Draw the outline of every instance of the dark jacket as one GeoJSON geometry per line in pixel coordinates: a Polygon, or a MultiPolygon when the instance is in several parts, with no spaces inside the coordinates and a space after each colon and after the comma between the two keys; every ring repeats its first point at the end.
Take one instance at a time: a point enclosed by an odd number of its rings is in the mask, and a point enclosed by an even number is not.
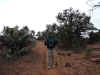
{"type": "Polygon", "coordinates": [[[48,46],[46,47],[50,49],[55,48],[56,44],[57,44],[57,40],[53,37],[50,37],[45,40],[45,45],[48,46]]]}

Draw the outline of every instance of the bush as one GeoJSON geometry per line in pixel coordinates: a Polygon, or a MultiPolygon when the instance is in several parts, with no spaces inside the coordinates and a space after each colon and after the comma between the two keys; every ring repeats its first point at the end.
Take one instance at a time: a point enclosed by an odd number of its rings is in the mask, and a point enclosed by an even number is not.
{"type": "Polygon", "coordinates": [[[35,40],[33,31],[30,31],[27,26],[26,26],[19,30],[18,26],[17,26],[13,28],[8,27],[4,27],[4,29],[1,35],[0,36],[0,42],[1,42],[0,46],[2,47],[2,51],[4,56],[9,59],[15,59],[21,56],[23,56],[27,54],[30,50],[30,48],[28,46],[31,44],[35,44],[35,40]]]}
{"type": "Polygon", "coordinates": [[[97,32],[90,32],[89,37],[91,38],[88,39],[88,43],[91,44],[98,42],[100,42],[100,30],[97,32]]]}

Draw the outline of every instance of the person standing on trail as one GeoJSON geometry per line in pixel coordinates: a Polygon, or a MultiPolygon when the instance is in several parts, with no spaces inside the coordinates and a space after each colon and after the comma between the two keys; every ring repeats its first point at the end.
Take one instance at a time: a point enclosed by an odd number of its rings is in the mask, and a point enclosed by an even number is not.
{"type": "Polygon", "coordinates": [[[48,50],[48,69],[53,67],[54,63],[54,49],[57,43],[57,41],[55,37],[53,36],[48,36],[48,37],[45,41],[45,45],[47,46],[48,50]]]}

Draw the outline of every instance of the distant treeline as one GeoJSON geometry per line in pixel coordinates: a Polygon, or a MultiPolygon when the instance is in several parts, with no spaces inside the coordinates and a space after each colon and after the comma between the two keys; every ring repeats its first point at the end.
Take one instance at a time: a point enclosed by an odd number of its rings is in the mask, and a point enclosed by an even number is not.
{"type": "Polygon", "coordinates": [[[94,27],[94,26],[90,21],[91,17],[85,14],[86,13],[82,13],[78,10],[74,10],[73,8],[68,8],[70,9],[63,10],[63,12],[59,12],[56,17],[57,21],[57,23],[49,24],[46,25],[46,30],[45,30],[41,32],[39,32],[35,34],[35,33],[34,29],[33,31],[29,30],[30,29],[26,26],[25,26],[21,29],[20,30],[18,26],[16,26],[12,28],[8,27],[9,26],[4,27],[4,28],[0,35],[0,49],[2,53],[3,56],[9,59],[12,58],[10,59],[15,59],[21,56],[23,56],[30,52],[29,44],[30,46],[31,44],[34,48],[35,42],[35,40],[43,40],[47,39],[48,35],[52,35],[57,39],[58,43],[58,45],[57,46],[62,48],[71,49],[76,49],[76,50],[88,48],[87,47],[88,44],[92,44],[98,42],[100,42],[100,30],[94,27]],[[88,35],[88,37],[84,37],[87,36],[82,34],[87,33],[88,35]],[[98,32],[95,32],[96,31],[98,32]]]}
{"type": "Polygon", "coordinates": [[[59,12],[57,16],[56,15],[57,23],[49,24],[46,26],[46,30],[42,31],[43,32],[38,32],[36,36],[38,36],[38,38],[36,39],[40,40],[44,40],[46,39],[48,35],[54,35],[58,41],[59,43],[59,48],[61,45],[61,47],[69,49],[70,48],[76,49],[87,48],[87,45],[90,44],[97,42],[99,42],[100,40],[100,31],[95,27],[94,27],[93,23],[90,22],[91,17],[85,14],[86,13],[82,13],[78,10],[75,10],[72,8],[68,8],[70,9],[63,10],[63,12],[59,12]],[[87,38],[86,35],[83,34],[85,33],[89,36],[87,38]],[[95,32],[96,31],[98,32],[95,32]]]}

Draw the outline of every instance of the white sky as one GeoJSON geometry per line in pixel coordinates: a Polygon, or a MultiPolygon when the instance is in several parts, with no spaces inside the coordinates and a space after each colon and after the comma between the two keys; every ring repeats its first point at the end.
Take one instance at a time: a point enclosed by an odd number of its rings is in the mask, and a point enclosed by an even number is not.
{"type": "Polygon", "coordinates": [[[86,3],[87,0],[0,0],[0,31],[2,30],[4,25],[6,26],[10,26],[11,27],[17,25],[19,25],[21,27],[27,25],[32,31],[32,29],[36,31],[37,33],[37,31],[41,31],[45,29],[45,25],[48,24],[53,24],[51,23],[56,22],[56,19],[57,13],[61,11],[61,12],[65,9],[70,8],[68,7],[73,7],[75,9],[80,9],[82,11],[87,13],[88,12],[88,8],[89,8],[86,3]]]}

